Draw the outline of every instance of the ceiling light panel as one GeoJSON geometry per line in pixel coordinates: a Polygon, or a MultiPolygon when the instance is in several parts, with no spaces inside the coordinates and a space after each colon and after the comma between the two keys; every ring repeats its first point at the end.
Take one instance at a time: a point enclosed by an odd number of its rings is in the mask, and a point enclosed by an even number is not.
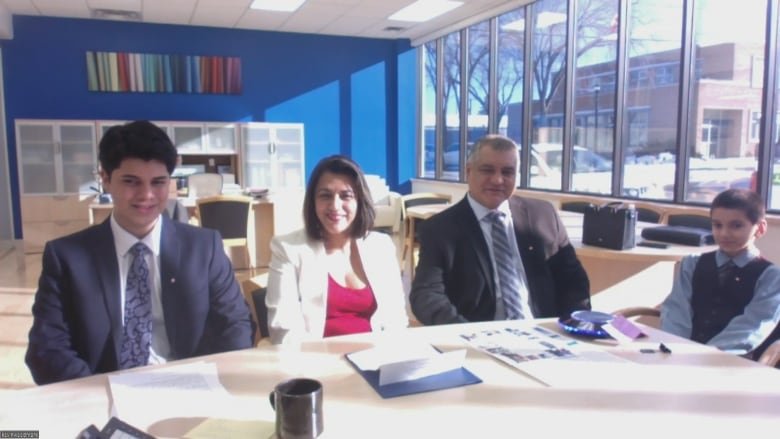
{"type": "Polygon", "coordinates": [[[425,22],[463,5],[463,1],[437,0],[419,0],[400,10],[388,18],[391,20],[413,22],[425,22]]]}

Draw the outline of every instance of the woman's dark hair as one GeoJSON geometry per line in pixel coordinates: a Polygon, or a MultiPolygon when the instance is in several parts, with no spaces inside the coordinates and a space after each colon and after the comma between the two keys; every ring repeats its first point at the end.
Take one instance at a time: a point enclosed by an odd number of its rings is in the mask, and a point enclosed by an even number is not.
{"type": "Polygon", "coordinates": [[[136,158],[146,161],[155,160],[161,162],[166,166],[168,173],[172,174],[176,165],[178,153],[176,148],[163,130],[149,121],[136,121],[121,125],[113,126],[106,131],[99,143],[99,152],[98,156],[101,168],[110,178],[112,172],[121,166],[122,161],[127,158],[136,158]]]}
{"type": "Polygon", "coordinates": [[[306,233],[310,239],[322,240],[322,227],[316,212],[316,188],[323,174],[328,172],[349,177],[352,181],[354,194],[357,202],[357,210],[349,231],[351,238],[360,238],[365,237],[374,224],[375,214],[373,202],[362,171],[358,165],[348,157],[341,155],[334,155],[324,158],[317,164],[311,174],[307,186],[303,206],[303,214],[306,233]]]}

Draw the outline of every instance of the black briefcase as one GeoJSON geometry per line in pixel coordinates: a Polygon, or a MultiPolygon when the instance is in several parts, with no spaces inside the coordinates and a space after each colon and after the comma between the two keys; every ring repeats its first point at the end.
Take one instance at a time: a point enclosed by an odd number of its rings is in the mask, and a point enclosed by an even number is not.
{"type": "Polygon", "coordinates": [[[637,215],[634,205],[626,205],[620,202],[615,202],[600,206],[590,205],[584,210],[582,244],[597,246],[617,250],[629,249],[635,247],[635,235],[637,215]]]}
{"type": "Polygon", "coordinates": [[[701,246],[714,244],[714,238],[710,230],[699,228],[683,226],[673,226],[665,225],[660,226],[644,228],[641,233],[642,238],[650,240],[693,246],[701,246]]]}

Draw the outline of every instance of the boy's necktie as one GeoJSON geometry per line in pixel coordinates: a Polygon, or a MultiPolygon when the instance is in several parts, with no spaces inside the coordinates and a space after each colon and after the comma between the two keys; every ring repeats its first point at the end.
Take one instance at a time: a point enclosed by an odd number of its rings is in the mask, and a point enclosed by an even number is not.
{"type": "Polygon", "coordinates": [[[144,365],[148,363],[152,333],[151,304],[151,289],[149,269],[144,255],[150,251],[144,244],[139,242],[130,249],[133,259],[127,277],[125,293],[125,305],[122,343],[120,351],[120,370],[144,365]]]}
{"type": "Polygon", "coordinates": [[[718,268],[718,282],[720,286],[723,286],[728,278],[734,274],[736,268],[736,264],[730,259],[718,268]]]}
{"type": "Polygon", "coordinates": [[[493,244],[493,251],[507,319],[520,319],[524,318],[520,300],[521,286],[517,268],[512,254],[503,220],[504,213],[495,211],[488,214],[488,218],[491,224],[491,236],[493,244]]]}

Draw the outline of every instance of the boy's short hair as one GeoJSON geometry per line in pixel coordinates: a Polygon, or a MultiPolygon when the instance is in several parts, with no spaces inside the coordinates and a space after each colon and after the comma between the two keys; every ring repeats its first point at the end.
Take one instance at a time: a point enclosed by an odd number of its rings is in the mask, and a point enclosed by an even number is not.
{"type": "Polygon", "coordinates": [[[718,194],[712,202],[710,210],[710,215],[715,208],[722,208],[741,210],[754,225],[765,217],[765,209],[762,198],[755,192],[743,189],[729,189],[718,194]]]}
{"type": "Polygon", "coordinates": [[[100,140],[98,157],[101,168],[109,177],[114,170],[120,167],[123,160],[127,158],[136,158],[146,161],[155,160],[164,163],[170,176],[176,165],[178,153],[176,148],[163,130],[149,121],[142,120],[114,126],[108,129],[100,140]]]}

